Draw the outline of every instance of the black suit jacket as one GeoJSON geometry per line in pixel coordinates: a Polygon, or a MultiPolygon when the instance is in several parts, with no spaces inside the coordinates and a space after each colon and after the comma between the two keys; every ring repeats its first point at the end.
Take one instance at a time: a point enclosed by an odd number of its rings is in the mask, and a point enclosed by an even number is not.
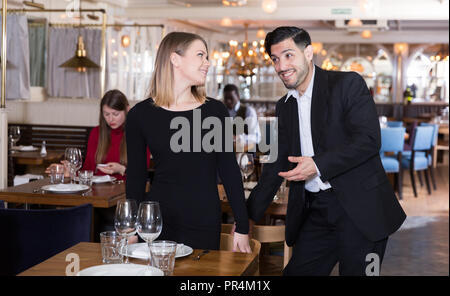
{"type": "MultiPolygon", "coordinates": [[[[356,226],[369,240],[376,241],[386,238],[400,227],[406,217],[395,195],[383,168],[379,154],[381,144],[379,123],[374,101],[362,77],[355,72],[339,72],[325,71],[316,66],[315,72],[311,108],[311,130],[315,156],[313,158],[321,174],[322,181],[330,183],[342,206],[356,226]]],[[[278,176],[278,172],[290,170],[296,165],[288,161],[288,156],[301,156],[297,102],[295,98],[283,96],[276,104],[276,114],[278,121],[278,156],[276,161],[265,165],[260,179],[250,196],[247,203],[250,218],[259,222],[284,178],[278,176]]],[[[294,244],[302,223],[305,196],[304,181],[292,181],[290,185],[286,221],[286,242],[290,247],[294,244]]]]}

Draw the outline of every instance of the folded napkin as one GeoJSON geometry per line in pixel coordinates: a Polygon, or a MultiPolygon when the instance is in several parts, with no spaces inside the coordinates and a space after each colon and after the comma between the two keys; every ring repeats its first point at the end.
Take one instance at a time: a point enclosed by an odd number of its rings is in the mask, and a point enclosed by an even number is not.
{"type": "Polygon", "coordinates": [[[43,179],[44,177],[41,175],[26,174],[24,175],[17,175],[14,177],[13,186],[16,186],[28,183],[33,180],[43,179]]]}
{"type": "Polygon", "coordinates": [[[81,190],[85,189],[85,185],[75,184],[56,184],[54,185],[49,185],[46,190],[59,191],[72,191],[81,190]]]}
{"type": "Polygon", "coordinates": [[[97,183],[108,182],[112,181],[112,179],[110,175],[105,175],[103,176],[93,176],[92,181],[92,182],[97,183]]]}

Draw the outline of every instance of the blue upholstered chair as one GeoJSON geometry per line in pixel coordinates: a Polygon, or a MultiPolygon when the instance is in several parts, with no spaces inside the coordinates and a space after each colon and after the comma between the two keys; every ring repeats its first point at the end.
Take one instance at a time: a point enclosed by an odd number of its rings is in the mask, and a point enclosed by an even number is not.
{"type": "Polygon", "coordinates": [[[403,127],[403,122],[401,121],[387,121],[387,127],[403,127]]]}
{"type": "Polygon", "coordinates": [[[403,153],[402,162],[402,167],[409,169],[410,173],[411,181],[413,188],[414,196],[417,197],[417,193],[414,175],[414,171],[422,171],[426,182],[428,193],[431,194],[431,191],[427,172],[429,164],[428,156],[431,152],[431,147],[434,129],[434,127],[430,126],[417,126],[414,132],[414,140],[412,144],[411,151],[410,153],[403,153]]]}
{"type": "Polygon", "coordinates": [[[431,148],[432,152],[428,156],[429,170],[433,187],[434,190],[438,190],[437,189],[435,178],[433,163],[434,163],[434,158],[437,156],[433,153],[437,144],[438,138],[439,128],[439,124],[425,123],[421,123],[420,126],[433,126],[433,128],[434,128],[431,148]]]}
{"type": "Polygon", "coordinates": [[[381,146],[380,153],[382,164],[387,174],[388,173],[396,173],[396,185],[399,199],[402,199],[402,168],[401,166],[402,154],[404,143],[405,127],[395,127],[391,128],[381,128],[381,146]],[[390,152],[394,154],[392,155],[386,156],[384,152],[390,152]]]}
{"type": "Polygon", "coordinates": [[[2,230],[2,241],[0,244],[0,253],[2,257],[0,265],[0,275],[15,275],[31,267],[80,242],[86,241],[90,241],[90,236],[92,216],[92,204],[86,204],[76,207],[52,210],[0,209],[0,223],[2,230]]]}

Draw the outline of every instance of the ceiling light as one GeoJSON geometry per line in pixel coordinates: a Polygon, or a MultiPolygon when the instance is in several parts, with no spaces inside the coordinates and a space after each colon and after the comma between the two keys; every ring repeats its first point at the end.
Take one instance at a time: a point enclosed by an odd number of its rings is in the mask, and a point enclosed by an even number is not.
{"type": "Polygon", "coordinates": [[[223,5],[228,6],[234,6],[232,7],[239,6],[243,6],[247,4],[247,0],[222,0],[223,5]]]}
{"type": "Polygon", "coordinates": [[[263,0],[262,5],[262,9],[263,7],[264,12],[269,13],[269,14],[275,12],[277,8],[277,0],[263,0]]]}
{"type": "Polygon", "coordinates": [[[221,26],[226,27],[231,27],[232,25],[232,21],[229,17],[225,17],[221,20],[220,24],[221,26]]]}
{"type": "Polygon", "coordinates": [[[357,18],[354,18],[350,20],[347,25],[350,27],[361,27],[363,24],[361,20],[357,18]]]}
{"type": "Polygon", "coordinates": [[[372,36],[372,32],[369,30],[365,30],[361,33],[361,37],[365,39],[370,39],[372,36]]]}

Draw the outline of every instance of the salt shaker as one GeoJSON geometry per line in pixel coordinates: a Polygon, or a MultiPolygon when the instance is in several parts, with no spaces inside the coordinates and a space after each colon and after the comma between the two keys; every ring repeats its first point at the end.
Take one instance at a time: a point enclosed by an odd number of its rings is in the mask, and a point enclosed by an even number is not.
{"type": "Polygon", "coordinates": [[[40,154],[42,156],[46,156],[47,154],[46,146],[46,142],[44,140],[42,143],[40,154]]]}

